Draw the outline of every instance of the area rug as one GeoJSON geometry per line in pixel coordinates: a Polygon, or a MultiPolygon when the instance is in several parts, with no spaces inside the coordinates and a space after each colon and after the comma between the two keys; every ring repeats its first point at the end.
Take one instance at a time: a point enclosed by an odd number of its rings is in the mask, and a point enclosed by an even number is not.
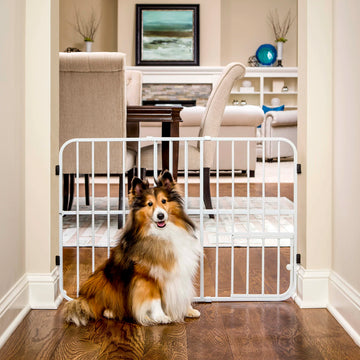
{"type": "MultiPolygon", "coordinates": [[[[200,228],[200,215],[190,215],[197,228],[197,234],[205,246],[245,246],[249,245],[254,246],[289,246],[291,239],[291,235],[294,231],[294,215],[288,213],[293,209],[293,202],[282,196],[280,200],[281,217],[276,214],[272,215],[252,214],[248,218],[248,214],[234,215],[230,214],[220,215],[214,219],[205,214],[203,218],[203,232],[200,228]],[[251,239],[244,238],[242,235],[249,232],[252,234],[251,239]],[[263,234],[270,234],[267,239],[263,234]]],[[[94,215],[94,225],[92,225],[92,215],[79,215],[79,232],[76,227],[76,215],[65,215],[63,219],[63,227],[62,242],[64,247],[80,246],[111,247],[115,246],[122,230],[117,230],[117,215],[111,215],[108,220],[108,215],[94,215]]],[[[278,208],[278,197],[266,197],[263,204],[262,198],[252,196],[249,203],[250,209],[260,210],[264,207],[266,211],[271,209],[277,212],[278,208]]],[[[219,202],[219,209],[247,209],[248,201],[246,197],[235,197],[233,205],[231,197],[220,197],[219,202]]],[[[95,198],[95,210],[107,210],[107,197],[102,198],[95,198]]],[[[199,198],[189,197],[188,202],[188,209],[199,209],[199,198]]],[[[79,198],[79,210],[91,210],[91,206],[85,206],[85,198],[79,198]]],[[[110,210],[117,210],[117,198],[110,198],[110,210]]],[[[213,200],[213,209],[217,206],[215,198],[213,200]]],[[[71,210],[76,210],[76,203],[71,210]]]]}

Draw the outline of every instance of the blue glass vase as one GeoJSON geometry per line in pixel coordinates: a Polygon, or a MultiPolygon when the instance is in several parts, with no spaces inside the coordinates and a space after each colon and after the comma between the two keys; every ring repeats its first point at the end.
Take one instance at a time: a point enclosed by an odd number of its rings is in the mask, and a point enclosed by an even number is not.
{"type": "Polygon", "coordinates": [[[277,51],[275,47],[273,45],[269,44],[263,44],[257,49],[256,53],[256,57],[260,64],[265,66],[269,66],[275,63],[277,56],[277,51]]]}

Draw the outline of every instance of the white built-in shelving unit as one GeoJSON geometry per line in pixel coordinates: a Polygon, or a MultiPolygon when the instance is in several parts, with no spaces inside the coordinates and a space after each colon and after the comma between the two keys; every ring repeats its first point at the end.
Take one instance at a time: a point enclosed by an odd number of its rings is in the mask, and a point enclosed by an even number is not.
{"type": "MultiPolygon", "coordinates": [[[[231,105],[235,99],[241,104],[241,100],[245,100],[247,104],[260,106],[264,105],[271,106],[271,99],[275,97],[280,99],[280,104],[285,106],[285,110],[297,109],[298,81],[298,72],[296,67],[247,67],[245,78],[240,80],[235,83],[230,95],[228,104],[231,105]],[[274,80],[284,81],[284,85],[288,88],[288,92],[280,91],[273,91],[274,80]],[[243,80],[250,80],[254,91],[240,91],[243,80]]],[[[181,66],[177,67],[173,66],[166,67],[142,66],[132,66],[127,69],[140,70],[143,74],[143,83],[152,84],[214,84],[224,67],[211,67],[203,66],[193,67],[181,66]]]]}
{"type": "Polygon", "coordinates": [[[247,104],[260,106],[265,105],[271,107],[271,98],[280,98],[280,105],[285,105],[286,110],[297,109],[298,81],[297,72],[297,68],[273,67],[256,67],[252,68],[247,68],[246,74],[244,79],[241,79],[235,83],[228,103],[232,103],[234,100],[240,103],[245,100],[247,104]],[[287,91],[283,91],[281,86],[280,92],[279,90],[274,91],[273,87],[275,81],[282,82],[287,87],[287,91]],[[246,91],[242,85],[244,80],[251,81],[251,85],[252,91],[246,91]]]}

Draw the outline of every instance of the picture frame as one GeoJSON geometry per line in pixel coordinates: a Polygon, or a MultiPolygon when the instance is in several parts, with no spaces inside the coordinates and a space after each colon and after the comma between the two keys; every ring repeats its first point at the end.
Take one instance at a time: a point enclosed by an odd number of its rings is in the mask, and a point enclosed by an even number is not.
{"type": "Polygon", "coordinates": [[[199,66],[199,4],[136,4],[136,65],[141,66],[145,65],[160,66],[199,66]]]}

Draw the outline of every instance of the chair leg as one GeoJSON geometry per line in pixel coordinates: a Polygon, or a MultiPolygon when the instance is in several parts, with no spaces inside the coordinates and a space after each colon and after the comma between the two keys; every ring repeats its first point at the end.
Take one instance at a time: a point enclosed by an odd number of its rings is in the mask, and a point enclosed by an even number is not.
{"type": "MultiPolygon", "coordinates": [[[[119,176],[119,197],[118,202],[119,200],[118,206],[118,210],[122,210],[123,208],[123,176],[121,173],[119,176]]],[[[118,214],[118,229],[122,228],[123,226],[123,216],[122,214],[118,214]]]]}
{"type": "Polygon", "coordinates": [[[63,210],[66,211],[68,210],[69,194],[69,174],[63,174],[63,210]]]}
{"type": "MultiPolygon", "coordinates": [[[[68,210],[71,210],[73,202],[74,194],[74,188],[75,178],[75,174],[70,174],[70,185],[69,183],[70,191],[69,189],[70,194],[69,195],[68,210]]],[[[79,196],[78,193],[77,196],[79,196]]]]}
{"type": "MultiPolygon", "coordinates": [[[[210,168],[204,168],[204,174],[203,172],[204,177],[203,178],[204,198],[204,202],[206,209],[213,209],[212,206],[211,202],[210,183],[210,168]]],[[[213,219],[214,217],[214,215],[213,214],[209,214],[209,217],[213,219]]]]}
{"type": "Polygon", "coordinates": [[[89,190],[89,175],[87,174],[84,175],[85,185],[84,183],[85,189],[85,202],[87,206],[90,205],[89,190]]]}

